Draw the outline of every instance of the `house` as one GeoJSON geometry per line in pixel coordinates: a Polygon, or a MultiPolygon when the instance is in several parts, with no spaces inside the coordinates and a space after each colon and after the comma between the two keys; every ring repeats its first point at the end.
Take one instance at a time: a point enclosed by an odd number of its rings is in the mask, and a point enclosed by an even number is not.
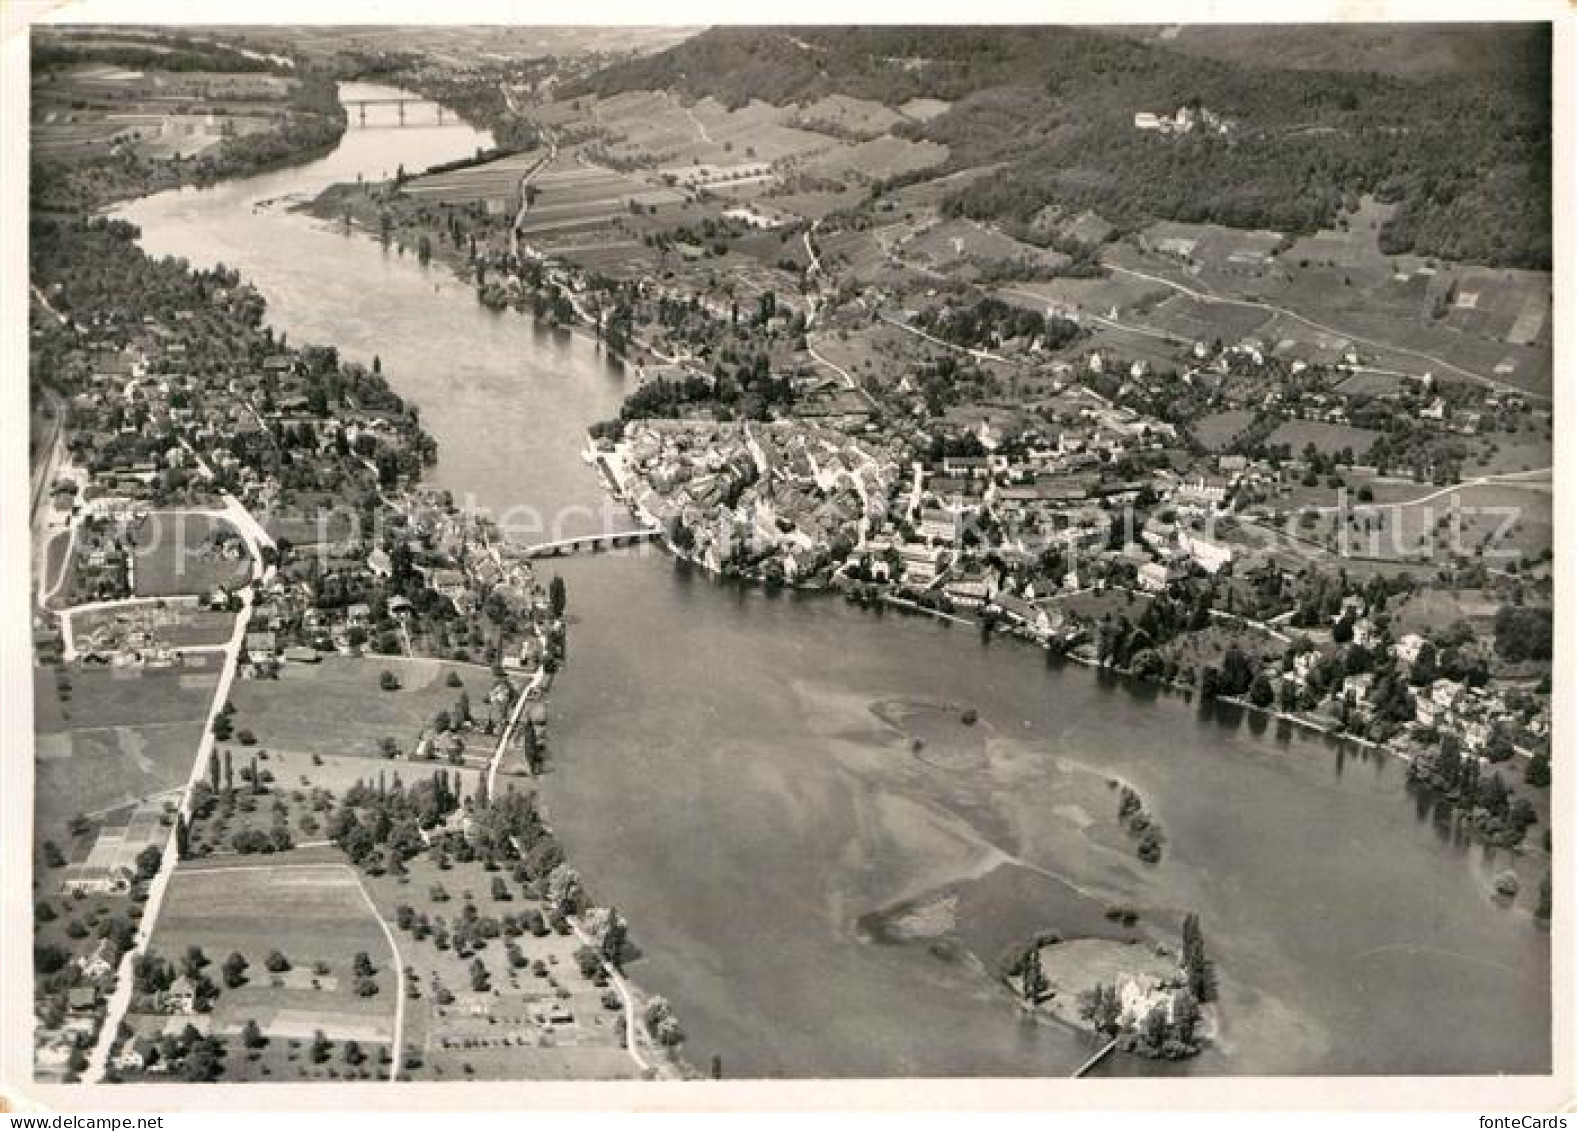
{"type": "Polygon", "coordinates": [[[1232,562],[1233,556],[1232,546],[1183,530],[1179,532],[1179,545],[1183,552],[1208,573],[1213,575],[1232,562]]]}
{"type": "Polygon", "coordinates": [[[144,1071],[157,1057],[157,1047],[153,1041],[145,1037],[139,1037],[124,1043],[115,1058],[115,1066],[122,1071],[144,1071]]]}
{"type": "Polygon", "coordinates": [[[1356,705],[1362,705],[1366,703],[1374,681],[1373,673],[1364,672],[1348,676],[1343,681],[1342,692],[1343,696],[1356,705]]]}
{"type": "Polygon", "coordinates": [[[1398,662],[1410,667],[1417,662],[1427,640],[1421,635],[1416,633],[1409,633],[1397,640],[1394,646],[1393,650],[1398,662]]]}
{"type": "Polygon", "coordinates": [[[990,597],[993,587],[987,577],[979,575],[972,575],[955,578],[944,586],[945,595],[956,604],[964,607],[973,608],[981,606],[990,597]]]}
{"type": "Polygon", "coordinates": [[[88,986],[76,986],[69,991],[67,997],[67,1007],[70,1012],[76,1014],[87,1014],[95,1011],[98,1003],[98,992],[95,988],[88,986]]]}
{"type": "Polygon", "coordinates": [[[196,1012],[197,1004],[197,988],[191,979],[183,974],[175,979],[168,988],[161,992],[159,999],[161,1006],[166,1013],[181,1015],[189,1015],[196,1012]]]}
{"type": "Polygon", "coordinates": [[[287,648],[284,653],[284,657],[287,662],[307,664],[315,664],[320,662],[320,655],[315,649],[305,646],[296,645],[287,648]]]}
{"type": "Polygon", "coordinates": [[[78,959],[78,964],[84,977],[93,981],[99,981],[109,977],[115,972],[114,953],[111,942],[107,937],[101,940],[90,955],[78,959]]]}
{"type": "Polygon", "coordinates": [[[1157,562],[1146,562],[1138,568],[1138,582],[1142,590],[1150,592],[1161,592],[1165,590],[1171,579],[1171,570],[1164,564],[1157,562]]]}
{"type": "Polygon", "coordinates": [[[381,547],[377,547],[369,555],[367,559],[367,566],[374,576],[381,579],[386,579],[392,576],[392,557],[381,547]]]}
{"type": "Polygon", "coordinates": [[[346,611],[347,621],[350,625],[358,627],[366,627],[371,621],[371,609],[368,604],[359,602],[350,605],[346,611]]]}
{"type": "Polygon", "coordinates": [[[277,639],[274,632],[265,630],[248,631],[245,635],[245,650],[254,657],[274,655],[277,648],[277,639]]]}

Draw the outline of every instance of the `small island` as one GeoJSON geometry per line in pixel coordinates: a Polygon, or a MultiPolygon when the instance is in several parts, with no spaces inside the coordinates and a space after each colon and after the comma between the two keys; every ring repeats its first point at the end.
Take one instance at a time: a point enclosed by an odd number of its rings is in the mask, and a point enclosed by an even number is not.
{"type": "MultiPolygon", "coordinates": [[[[1180,948],[1165,943],[1097,938],[1064,939],[1056,933],[1041,934],[1011,956],[1003,972],[1003,981],[1018,995],[1024,1009],[1096,1034],[1116,1049],[1150,1059],[1178,1060],[1198,1055],[1216,1025],[1213,1011],[1207,1004],[1215,999],[1215,980],[1197,917],[1191,914],[1183,920],[1180,948]]],[[[1138,922],[1135,912],[1115,908],[1110,914],[1128,924],[1138,922]]]]}

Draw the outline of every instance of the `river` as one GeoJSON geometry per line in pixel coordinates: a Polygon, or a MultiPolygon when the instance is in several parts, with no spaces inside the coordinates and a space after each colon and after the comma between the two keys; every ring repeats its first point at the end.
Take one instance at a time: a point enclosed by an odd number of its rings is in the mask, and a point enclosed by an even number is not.
{"type": "MultiPolygon", "coordinates": [[[[696,1065],[720,1054],[726,1075],[1065,1075],[1089,1053],[1087,1038],[1024,1021],[984,974],[1005,945],[1041,929],[1090,930],[1091,910],[1121,903],[1157,923],[1198,912],[1221,980],[1221,1038],[1202,1058],[1171,1067],[1116,1058],[1105,1073],[1544,1073],[1550,1062],[1549,942],[1526,908],[1496,903],[1489,884],[1507,858],[1454,840],[1405,789],[1401,764],[1072,667],[1050,667],[1036,650],[925,620],[866,612],[829,597],[766,593],[717,582],[651,553],[563,560],[572,616],[569,662],[551,700],[552,771],[541,783],[554,824],[594,895],[626,912],[646,955],[630,969],[638,983],[675,1003],[696,1065]],[[1156,867],[1141,866],[1115,826],[1115,779],[1134,785],[1167,832],[1166,856],[1156,867]],[[928,909],[929,941],[876,941],[867,915],[908,899],[928,909]],[[973,728],[956,720],[966,705],[980,714],[973,728]]],[[[364,363],[377,354],[394,388],[418,404],[441,453],[430,481],[497,515],[527,540],[602,527],[603,494],[579,455],[585,424],[615,413],[626,379],[590,342],[484,309],[447,271],[265,201],[467,154],[490,139],[453,126],[351,129],[333,155],[296,169],[143,199],[124,208],[151,252],[237,267],[267,296],[272,322],[293,340],[327,342],[364,363]]]]}

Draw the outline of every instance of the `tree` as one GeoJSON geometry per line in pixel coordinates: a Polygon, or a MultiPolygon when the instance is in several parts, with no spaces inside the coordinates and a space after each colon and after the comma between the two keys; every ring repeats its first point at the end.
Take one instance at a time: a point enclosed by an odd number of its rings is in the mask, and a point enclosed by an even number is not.
{"type": "Polygon", "coordinates": [[[1525,772],[1525,780],[1528,785],[1538,788],[1547,788],[1551,782],[1550,759],[1548,753],[1542,750],[1535,753],[1530,760],[1525,772]]]}
{"type": "Polygon", "coordinates": [[[266,1039],[255,1020],[249,1019],[245,1024],[242,1031],[242,1041],[244,1046],[249,1049],[257,1049],[266,1044],[266,1039]]]}
{"type": "Polygon", "coordinates": [[[555,618],[562,618],[566,608],[567,598],[564,580],[556,574],[551,580],[549,586],[549,599],[550,607],[555,618]]]}
{"type": "Polygon", "coordinates": [[[58,868],[64,866],[67,862],[66,858],[56,843],[52,840],[45,840],[41,847],[41,854],[45,866],[51,868],[58,868]]]}
{"type": "Polygon", "coordinates": [[[270,951],[265,960],[265,967],[269,972],[278,973],[286,971],[292,967],[288,959],[281,951],[275,949],[270,951]]]}
{"type": "Polygon", "coordinates": [[[374,968],[367,951],[360,951],[353,957],[352,969],[353,975],[365,977],[370,976],[374,973],[374,968]]]}
{"type": "Polygon", "coordinates": [[[1275,692],[1269,679],[1265,673],[1261,672],[1254,680],[1250,689],[1250,701],[1255,707],[1263,709],[1269,708],[1275,701],[1275,692]]]}
{"type": "Polygon", "coordinates": [[[391,692],[399,689],[401,685],[399,680],[393,672],[385,668],[380,674],[379,679],[379,685],[380,689],[387,692],[391,692]]]}
{"type": "Polygon", "coordinates": [[[245,972],[249,964],[243,955],[238,952],[232,952],[222,966],[223,979],[227,988],[236,988],[246,983],[245,972]]]}
{"type": "Polygon", "coordinates": [[[1120,1002],[1115,985],[1100,983],[1080,997],[1080,1014],[1098,1033],[1109,1034],[1117,1030],[1120,1013],[1120,1002]]]}
{"type": "Polygon", "coordinates": [[[1210,963],[1205,953],[1205,947],[1198,916],[1192,912],[1185,916],[1182,929],[1183,941],[1182,965],[1189,991],[1198,1001],[1209,1001],[1213,995],[1213,978],[1210,963]]]}
{"type": "Polygon", "coordinates": [[[313,1063],[322,1064],[328,1060],[333,1044],[328,1040],[322,1030],[316,1030],[310,1047],[309,1055],[313,1063]]]}
{"type": "Polygon", "coordinates": [[[1023,999],[1028,1004],[1036,1004],[1043,998],[1049,987],[1049,983],[1043,971],[1040,956],[1040,949],[1038,945],[1032,945],[1024,957],[1020,986],[1023,999]]]}

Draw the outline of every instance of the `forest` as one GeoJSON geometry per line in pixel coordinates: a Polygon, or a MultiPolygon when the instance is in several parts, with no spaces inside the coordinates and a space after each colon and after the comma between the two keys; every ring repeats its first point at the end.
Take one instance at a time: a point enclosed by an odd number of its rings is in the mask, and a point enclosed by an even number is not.
{"type": "Polygon", "coordinates": [[[955,192],[945,203],[952,215],[1024,223],[1049,204],[1092,210],[1128,228],[1162,219],[1304,233],[1330,226],[1365,193],[1400,206],[1381,237],[1387,254],[1410,252],[1492,265],[1547,269],[1551,259],[1551,39],[1547,28],[1479,28],[1472,31],[1504,65],[1406,74],[1274,67],[1261,52],[1253,64],[1194,56],[1094,28],[879,28],[713,29],[665,51],[611,67],[569,88],[570,95],[664,88],[694,99],[709,95],[733,107],[756,97],[779,105],[840,93],[899,106],[915,96],[946,99],[953,107],[930,122],[902,124],[898,133],[949,145],[948,171],[1003,161],[1006,167],[955,192]],[[1205,106],[1234,124],[1228,133],[1165,134],[1133,128],[1135,112],[1172,113],[1184,105],[1205,106]]]}

